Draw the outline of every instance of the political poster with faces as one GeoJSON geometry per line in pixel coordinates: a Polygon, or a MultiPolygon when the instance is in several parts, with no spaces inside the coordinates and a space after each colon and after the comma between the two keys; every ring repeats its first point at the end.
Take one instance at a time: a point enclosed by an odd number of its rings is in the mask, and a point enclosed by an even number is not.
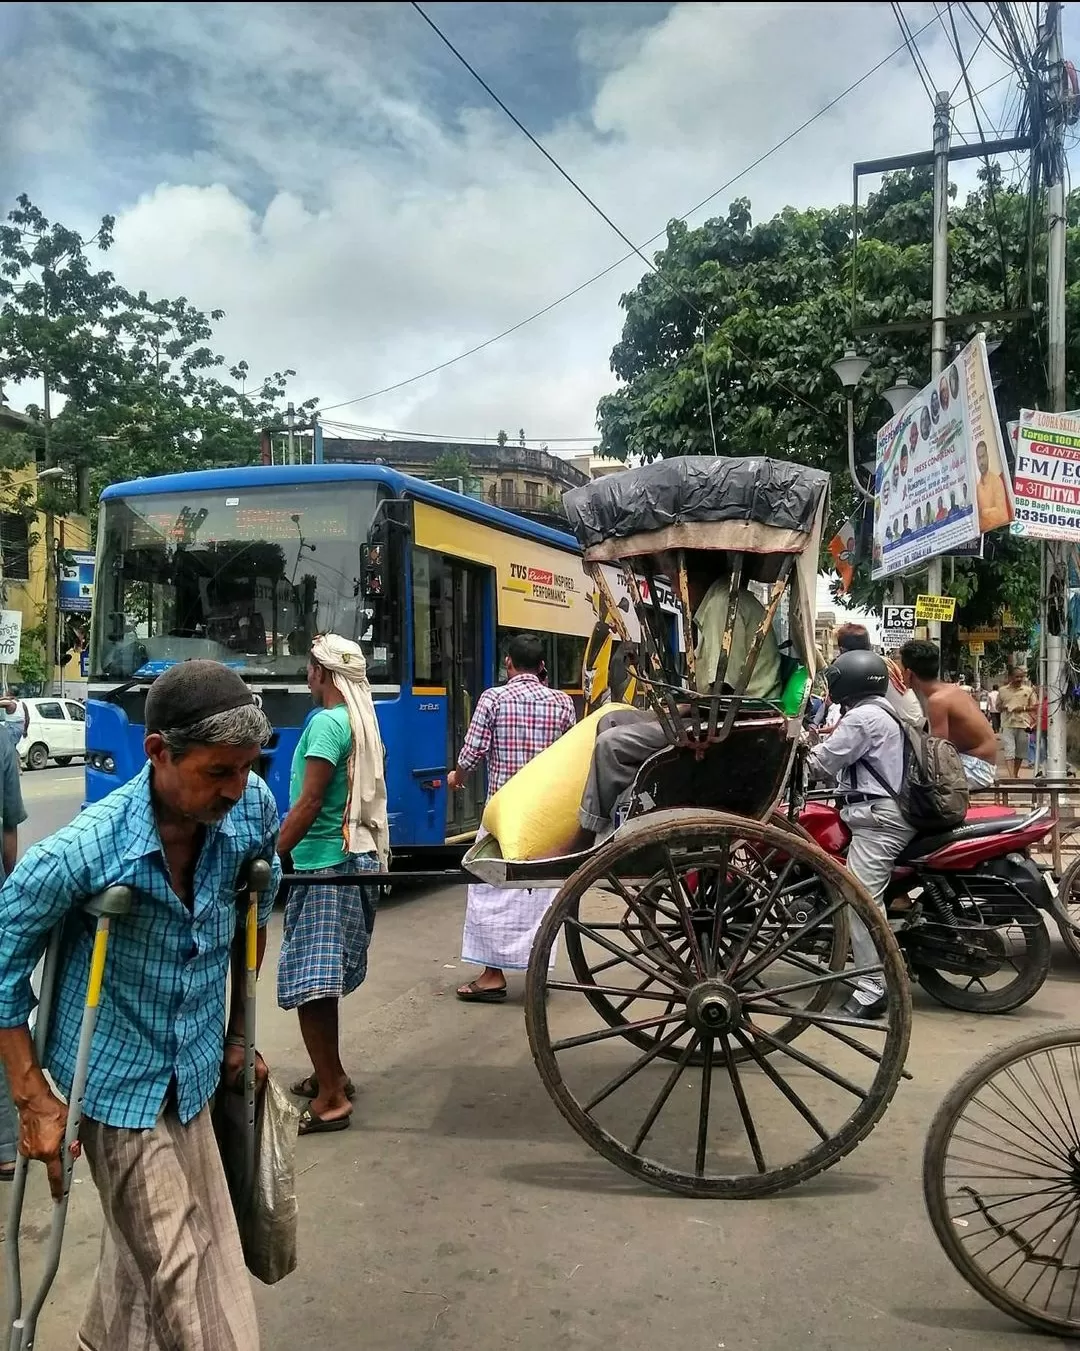
{"type": "Polygon", "coordinates": [[[872,576],[878,580],[925,560],[967,544],[987,531],[1010,525],[1014,510],[982,333],[966,346],[938,380],[928,385],[880,430],[877,437],[872,576]]]}

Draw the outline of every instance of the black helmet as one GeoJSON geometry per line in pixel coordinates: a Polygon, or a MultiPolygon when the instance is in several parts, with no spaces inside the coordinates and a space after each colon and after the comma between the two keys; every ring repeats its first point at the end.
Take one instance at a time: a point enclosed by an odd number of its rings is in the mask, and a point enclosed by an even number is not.
{"type": "Polygon", "coordinates": [[[865,650],[855,650],[840,654],[824,673],[828,686],[830,698],[833,702],[849,706],[869,697],[885,695],[889,684],[889,673],[885,660],[878,654],[865,650]]]}

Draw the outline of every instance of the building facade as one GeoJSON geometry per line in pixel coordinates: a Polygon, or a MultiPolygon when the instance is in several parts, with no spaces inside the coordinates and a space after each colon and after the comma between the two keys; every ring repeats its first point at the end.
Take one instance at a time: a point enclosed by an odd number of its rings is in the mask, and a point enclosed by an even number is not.
{"type": "MultiPolygon", "coordinates": [[[[77,515],[46,517],[45,513],[14,509],[17,504],[37,498],[37,466],[31,463],[21,468],[3,472],[0,478],[0,608],[21,612],[23,634],[38,630],[45,631],[49,606],[58,607],[58,582],[55,559],[66,550],[89,551],[93,548],[89,518],[77,515]]],[[[46,666],[44,686],[47,691],[61,682],[75,696],[82,686],[78,637],[88,636],[88,616],[61,616],[57,608],[55,624],[61,640],[72,638],[71,657],[62,670],[55,662],[50,673],[46,666]]],[[[31,419],[13,409],[0,396],[0,430],[21,434],[33,425],[31,419]]],[[[7,681],[12,688],[26,684],[17,665],[6,670],[7,681]]],[[[22,691],[27,694],[42,692],[28,687],[22,691]]]]}
{"type": "Polygon", "coordinates": [[[448,480],[461,479],[461,490],[474,498],[531,516],[561,515],[562,492],[589,482],[590,475],[574,463],[544,450],[515,444],[439,443],[406,440],[348,439],[323,436],[323,457],[326,463],[383,463],[423,479],[435,479],[453,486],[448,480]],[[460,472],[450,473],[446,466],[460,467],[460,472]]]}

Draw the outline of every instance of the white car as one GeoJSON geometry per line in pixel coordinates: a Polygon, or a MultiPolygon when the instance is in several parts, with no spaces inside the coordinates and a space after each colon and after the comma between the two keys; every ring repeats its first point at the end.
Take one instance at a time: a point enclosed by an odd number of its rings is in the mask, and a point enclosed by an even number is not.
{"type": "Polygon", "coordinates": [[[40,697],[20,700],[17,712],[8,716],[16,722],[28,715],[27,731],[17,744],[18,757],[25,767],[34,770],[43,769],[51,759],[61,766],[69,765],[74,757],[85,757],[85,708],[81,703],[69,699],[40,697]]]}

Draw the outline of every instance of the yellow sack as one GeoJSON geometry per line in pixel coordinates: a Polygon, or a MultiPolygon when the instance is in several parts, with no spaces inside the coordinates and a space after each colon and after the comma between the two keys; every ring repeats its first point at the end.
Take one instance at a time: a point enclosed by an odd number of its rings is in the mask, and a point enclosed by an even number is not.
{"type": "Polygon", "coordinates": [[[612,712],[627,709],[629,705],[610,703],[582,720],[570,731],[524,766],[487,801],[481,825],[499,842],[502,858],[517,860],[541,859],[556,856],[568,849],[579,829],[578,814],[582,794],[588,777],[599,719],[612,712]]]}

